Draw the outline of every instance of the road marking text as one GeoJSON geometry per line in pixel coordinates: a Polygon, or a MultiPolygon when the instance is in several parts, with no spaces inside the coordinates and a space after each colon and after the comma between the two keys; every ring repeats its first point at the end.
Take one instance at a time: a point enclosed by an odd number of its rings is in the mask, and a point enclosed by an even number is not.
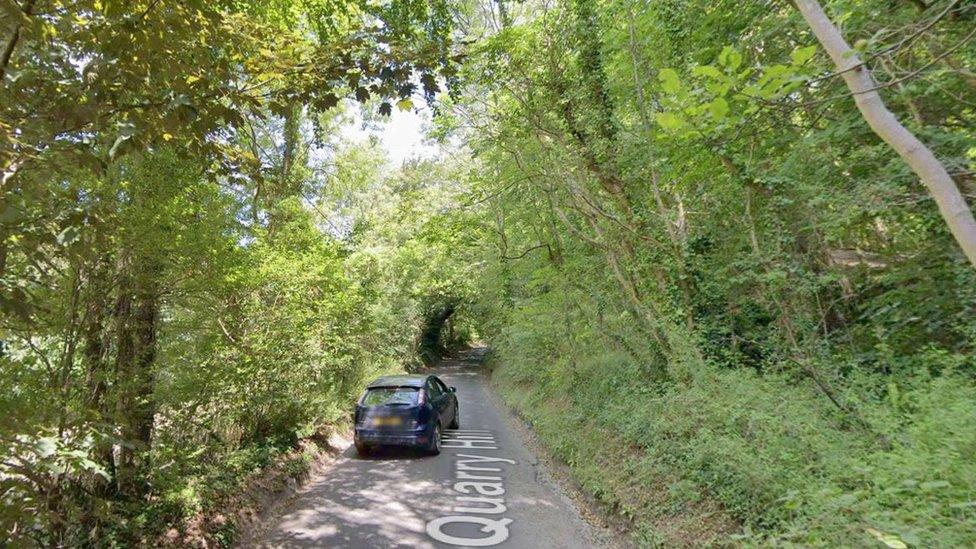
{"type": "MultiPolygon", "coordinates": [[[[458,452],[455,457],[455,481],[452,489],[459,494],[455,498],[457,503],[453,508],[453,515],[437,518],[427,523],[426,529],[429,536],[445,544],[473,547],[493,546],[503,542],[509,537],[508,526],[513,519],[498,516],[508,511],[504,498],[505,490],[502,476],[492,473],[503,473],[498,465],[505,463],[515,466],[515,461],[504,458],[458,452]],[[446,526],[459,524],[472,524],[480,527],[478,531],[487,535],[478,537],[465,537],[444,532],[446,526]]],[[[444,432],[443,449],[476,450],[498,450],[493,435],[487,430],[458,430],[444,432]]]]}

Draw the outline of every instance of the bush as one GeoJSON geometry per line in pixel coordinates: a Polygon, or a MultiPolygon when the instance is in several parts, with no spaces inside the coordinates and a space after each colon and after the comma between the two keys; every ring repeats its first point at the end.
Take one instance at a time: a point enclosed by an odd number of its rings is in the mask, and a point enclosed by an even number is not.
{"type": "MultiPolygon", "coordinates": [[[[737,534],[721,533],[726,542],[779,543],[820,546],[868,545],[882,539],[929,547],[958,547],[976,541],[976,460],[976,385],[950,368],[939,375],[918,377],[898,391],[895,403],[888,398],[858,402],[859,410],[876,432],[857,427],[811,384],[783,374],[758,375],[752,370],[729,370],[701,364],[702,373],[686,383],[662,386],[648,383],[636,361],[626,354],[589,345],[572,357],[575,368],[565,367],[566,356],[540,362],[523,335],[515,338],[501,337],[494,378],[506,399],[527,417],[556,456],[566,461],[586,489],[635,521],[635,535],[643,544],[678,539],[661,532],[660,515],[695,512],[703,497],[714,501],[742,528],[737,534]],[[621,502],[633,501],[632,491],[641,488],[661,491],[659,506],[627,509],[621,502]],[[628,455],[609,468],[598,456],[622,451],[628,455]],[[878,434],[891,442],[886,450],[878,434]],[[620,479],[622,466],[630,479],[620,479]]],[[[855,374],[846,382],[850,388],[878,383],[870,374],[855,374]]],[[[958,360],[956,355],[943,356],[943,365],[958,360]]]]}

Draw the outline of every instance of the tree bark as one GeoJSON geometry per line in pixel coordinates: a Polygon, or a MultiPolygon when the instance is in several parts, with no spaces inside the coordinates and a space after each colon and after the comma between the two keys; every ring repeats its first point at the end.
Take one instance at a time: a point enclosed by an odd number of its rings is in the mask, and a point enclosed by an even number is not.
{"type": "Polygon", "coordinates": [[[302,109],[299,103],[295,102],[289,105],[288,110],[284,118],[283,129],[283,139],[282,164],[279,176],[279,199],[299,194],[300,189],[293,176],[294,169],[299,153],[301,135],[300,128],[302,109]]]}
{"type": "Polygon", "coordinates": [[[265,190],[269,233],[273,234],[277,231],[280,220],[280,211],[278,207],[278,203],[288,198],[301,195],[301,181],[295,174],[295,170],[301,161],[302,139],[300,129],[302,114],[302,104],[293,101],[288,107],[283,119],[282,134],[281,164],[275,181],[265,190]]]}
{"type": "Polygon", "coordinates": [[[433,310],[427,317],[424,329],[419,342],[419,348],[424,359],[432,363],[437,357],[442,356],[447,352],[446,346],[441,345],[441,337],[443,328],[455,312],[456,308],[456,303],[452,301],[448,302],[433,310]]]}
{"type": "Polygon", "coordinates": [[[28,20],[32,14],[36,0],[28,0],[24,7],[22,8],[23,20],[16,23],[12,34],[0,56],[0,86],[2,86],[6,73],[8,67],[12,59],[15,50],[20,39],[24,20],[28,20]]]}
{"type": "Polygon", "coordinates": [[[511,23],[510,16],[507,8],[505,5],[505,0],[496,0],[496,4],[498,9],[499,15],[501,22],[501,28],[505,29],[509,27],[511,23]]]}
{"type": "Polygon", "coordinates": [[[117,335],[116,378],[117,412],[121,438],[125,443],[120,449],[116,465],[116,475],[119,491],[124,495],[135,497],[141,494],[143,486],[140,474],[143,459],[150,446],[155,413],[153,397],[154,387],[154,374],[153,369],[156,353],[156,331],[158,315],[158,301],[155,278],[157,274],[153,268],[146,268],[144,259],[141,266],[134,268],[132,260],[121,263],[122,278],[116,309],[117,335]]]}
{"type": "Polygon", "coordinates": [[[899,122],[883,101],[870,71],[854,50],[850,48],[839,30],[827,16],[817,0],[795,0],[795,4],[824,48],[830,56],[854,96],[857,107],[874,132],[898,153],[917,175],[936,201],[941,214],[953,235],[972,265],[976,268],[976,221],[970,208],[953,180],[943,165],[928,147],[899,122]]]}

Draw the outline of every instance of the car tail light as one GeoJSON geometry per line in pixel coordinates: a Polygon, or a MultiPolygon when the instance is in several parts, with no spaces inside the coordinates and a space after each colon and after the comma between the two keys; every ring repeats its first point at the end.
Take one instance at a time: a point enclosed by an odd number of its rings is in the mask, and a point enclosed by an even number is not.
{"type": "Polygon", "coordinates": [[[418,397],[418,406],[422,406],[426,403],[427,399],[427,394],[426,389],[420,389],[418,397]]]}

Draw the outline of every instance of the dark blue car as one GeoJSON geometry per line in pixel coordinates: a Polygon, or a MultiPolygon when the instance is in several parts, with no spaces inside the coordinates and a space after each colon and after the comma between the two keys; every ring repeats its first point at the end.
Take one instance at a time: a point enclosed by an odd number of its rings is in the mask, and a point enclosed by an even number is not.
{"type": "Polygon", "coordinates": [[[455,388],[446,386],[440,379],[433,375],[398,375],[382,377],[369,384],[359,399],[354,416],[355,428],[355,445],[359,455],[368,455],[371,449],[378,446],[404,446],[422,449],[432,454],[440,454],[443,429],[459,429],[459,411],[455,388]]]}

